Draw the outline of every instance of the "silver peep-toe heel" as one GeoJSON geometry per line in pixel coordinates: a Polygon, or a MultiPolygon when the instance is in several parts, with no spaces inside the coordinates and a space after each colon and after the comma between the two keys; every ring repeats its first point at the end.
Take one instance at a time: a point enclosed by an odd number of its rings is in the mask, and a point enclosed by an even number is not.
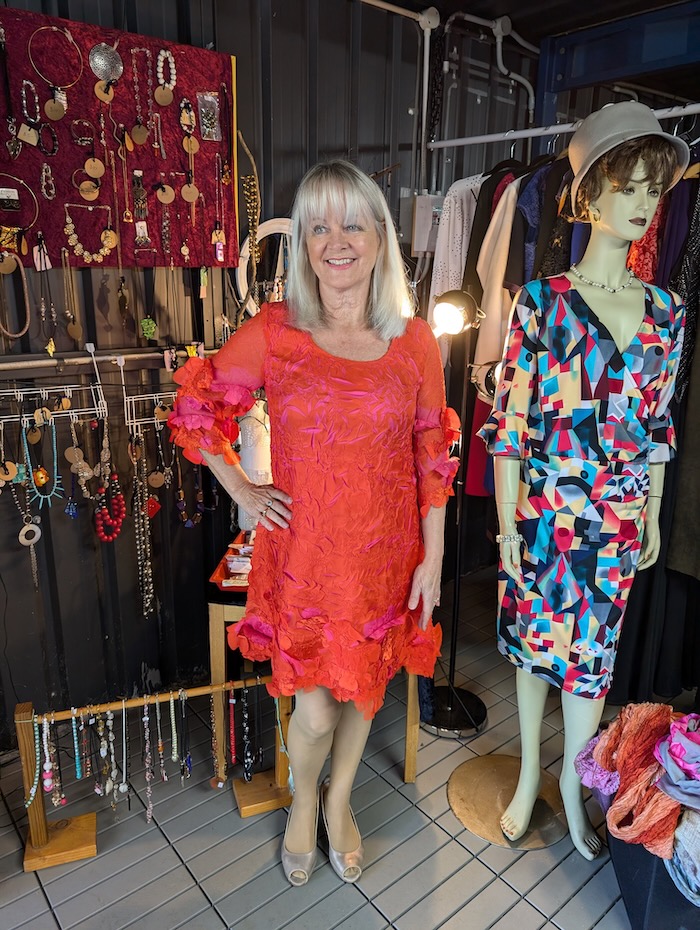
{"type": "MultiPolygon", "coordinates": [[[[286,846],[286,834],[289,823],[289,814],[281,849],[281,861],[287,880],[294,886],[304,886],[308,881],[314,868],[317,852],[317,845],[308,853],[291,853],[286,846]]],[[[320,791],[317,796],[315,836],[318,832],[319,808],[320,791]]]]}
{"type": "Polygon", "coordinates": [[[320,793],[320,806],[325,830],[328,841],[328,856],[333,869],[342,880],[347,883],[355,883],[361,877],[364,860],[364,847],[354,814],[350,807],[350,813],[358,835],[360,842],[357,848],[350,852],[342,852],[335,850],[331,844],[325,810],[325,795],[328,785],[328,778],[323,783],[320,793]]]}

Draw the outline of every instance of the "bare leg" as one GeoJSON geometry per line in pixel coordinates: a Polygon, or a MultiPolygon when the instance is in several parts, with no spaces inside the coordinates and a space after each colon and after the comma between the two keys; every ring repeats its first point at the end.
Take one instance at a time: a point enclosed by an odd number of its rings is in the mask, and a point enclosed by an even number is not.
{"type": "Polygon", "coordinates": [[[331,753],[331,769],[329,785],[325,797],[325,809],[332,847],[340,852],[351,852],[357,849],[361,839],[350,815],[350,796],[355,778],[370,731],[372,720],[366,720],[354,703],[350,702],[342,705],[340,720],[336,728],[331,753]]]}
{"type": "Polygon", "coordinates": [[[508,840],[515,841],[521,838],[527,830],[538,793],[540,789],[540,750],[541,728],[545,703],[549,689],[547,681],[518,668],[516,672],[516,684],[521,744],[521,764],[519,778],[514,796],[501,818],[500,823],[501,829],[508,840]]]}
{"type": "Polygon", "coordinates": [[[579,852],[587,859],[592,860],[600,853],[602,844],[587,815],[583,801],[581,781],[573,766],[575,758],[597,731],[605,703],[604,699],[593,700],[562,691],[562,705],[565,738],[564,757],[560,779],[560,789],[572,841],[579,852]]]}
{"type": "Polygon", "coordinates": [[[290,812],[285,844],[290,853],[306,853],[316,846],[315,832],[318,785],[319,776],[332,745],[334,734],[342,713],[342,707],[325,688],[320,687],[310,691],[298,692],[295,697],[295,709],[290,719],[287,742],[291,769],[294,781],[294,798],[290,812]]]}

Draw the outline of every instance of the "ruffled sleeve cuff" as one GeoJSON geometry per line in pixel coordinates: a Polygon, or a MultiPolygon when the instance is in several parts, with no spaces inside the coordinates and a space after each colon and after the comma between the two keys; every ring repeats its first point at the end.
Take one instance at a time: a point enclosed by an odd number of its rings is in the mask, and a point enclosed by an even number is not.
{"type": "Polygon", "coordinates": [[[524,459],[530,456],[528,419],[523,415],[515,413],[506,414],[502,411],[493,409],[489,417],[476,435],[483,440],[489,454],[524,459]]]}
{"type": "Polygon", "coordinates": [[[249,388],[223,380],[219,371],[215,369],[210,360],[193,357],[175,373],[174,379],[180,386],[168,423],[172,441],[182,447],[184,456],[191,461],[200,464],[204,462],[202,451],[222,456],[228,464],[236,464],[241,460],[232,447],[240,434],[236,417],[241,416],[254,405],[254,397],[249,388]]]}
{"type": "Polygon", "coordinates": [[[452,484],[459,467],[459,458],[448,455],[451,445],[459,438],[460,432],[459,418],[454,410],[447,408],[435,418],[428,416],[416,421],[415,432],[415,455],[418,480],[418,499],[421,518],[426,517],[431,507],[439,508],[445,505],[449,497],[454,496],[452,484]]]}

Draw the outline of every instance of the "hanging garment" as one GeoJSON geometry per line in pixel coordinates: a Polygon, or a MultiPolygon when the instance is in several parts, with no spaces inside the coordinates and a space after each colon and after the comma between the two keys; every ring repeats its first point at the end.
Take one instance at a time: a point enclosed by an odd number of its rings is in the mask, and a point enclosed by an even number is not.
{"type": "Polygon", "coordinates": [[[660,242],[664,232],[668,202],[664,197],[657,208],[650,224],[644,235],[640,240],[632,242],[628,253],[628,265],[641,280],[647,283],[654,283],[656,279],[660,242]]]}
{"type": "MultiPolygon", "coordinates": [[[[455,182],[448,191],[444,201],[439,223],[434,257],[427,317],[429,324],[433,324],[433,313],[436,297],[450,290],[461,290],[471,231],[482,181],[482,175],[477,175],[455,182]]],[[[443,336],[439,340],[443,368],[446,364],[449,352],[449,337],[443,336]]]]}
{"type": "Polygon", "coordinates": [[[673,277],[670,283],[671,289],[677,292],[685,302],[687,307],[686,338],[679,366],[676,392],[681,399],[687,386],[695,347],[698,307],[700,303],[700,189],[694,204],[687,243],[679,273],[673,277]]]}
{"type": "MultiPolygon", "coordinates": [[[[553,237],[554,226],[559,214],[559,208],[563,190],[568,188],[573,177],[567,156],[560,156],[552,164],[546,181],[532,275],[532,279],[549,276],[541,271],[542,263],[546,252],[553,237]]],[[[569,266],[568,264],[553,273],[563,273],[569,266]]]]}
{"type": "Polygon", "coordinates": [[[400,668],[431,677],[440,644],[440,627],[419,628],[420,609],[408,610],[407,603],[413,572],[422,558],[420,515],[445,504],[459,462],[447,453],[453,436],[445,410],[443,374],[436,342],[425,320],[411,319],[403,336],[393,339],[385,355],[373,361],[355,361],[333,356],[317,346],[310,334],[290,326],[285,302],[266,305],[238,331],[210,361],[192,360],[175,376],[181,387],[170,421],[174,438],[196,460],[200,447],[230,457],[231,418],[250,406],[252,391],[265,384],[271,428],[273,482],[293,497],[290,528],[270,531],[258,526],[244,620],[228,628],[229,645],[255,661],[271,660],[273,697],[323,685],[339,701],[352,701],[370,718],[382,705],[387,684],[400,668]]]}
{"type": "MultiPolygon", "coordinates": [[[[522,177],[516,179],[508,185],[499,201],[482,243],[477,264],[477,272],[483,288],[481,308],[485,315],[478,332],[474,358],[474,363],[477,367],[499,359],[502,353],[504,334],[512,299],[511,295],[504,287],[504,276],[509,251],[512,226],[522,177]]],[[[478,382],[483,399],[489,401],[488,395],[483,389],[483,371],[478,382]]]]}
{"type": "Polygon", "coordinates": [[[691,208],[697,196],[698,185],[696,181],[683,180],[666,195],[668,202],[668,208],[665,228],[660,247],[656,279],[656,284],[667,289],[670,280],[680,262],[688,238],[691,208]]]}
{"type": "Polygon", "coordinates": [[[517,584],[501,569],[499,579],[498,649],[514,664],[573,694],[594,698],[604,697],[609,688],[626,603],[639,557],[649,480],[648,462],[667,461],[675,447],[675,433],[669,414],[685,310],[658,288],[645,285],[645,313],[642,325],[628,346],[620,350],[604,325],[565,276],[526,284],[513,310],[501,376],[492,414],[480,433],[492,454],[522,459],[522,473],[516,516],[524,541],[521,584],[517,584]]]}

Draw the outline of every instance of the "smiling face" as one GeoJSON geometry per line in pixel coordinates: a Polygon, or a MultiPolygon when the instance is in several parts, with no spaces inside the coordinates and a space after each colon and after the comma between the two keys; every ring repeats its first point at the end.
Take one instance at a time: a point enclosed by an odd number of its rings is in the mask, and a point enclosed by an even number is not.
{"type": "Polygon", "coordinates": [[[624,241],[636,241],[643,237],[651,222],[658,206],[662,192],[662,187],[657,181],[647,179],[648,172],[644,162],[640,158],[627,184],[619,186],[607,178],[603,180],[601,193],[589,204],[594,228],[624,241]]]}
{"type": "Polygon", "coordinates": [[[306,232],[306,245],[310,264],[317,277],[322,301],[325,292],[364,292],[368,294],[373,270],[379,253],[380,240],[373,220],[358,216],[354,217],[331,215],[312,218],[306,232]]]}

